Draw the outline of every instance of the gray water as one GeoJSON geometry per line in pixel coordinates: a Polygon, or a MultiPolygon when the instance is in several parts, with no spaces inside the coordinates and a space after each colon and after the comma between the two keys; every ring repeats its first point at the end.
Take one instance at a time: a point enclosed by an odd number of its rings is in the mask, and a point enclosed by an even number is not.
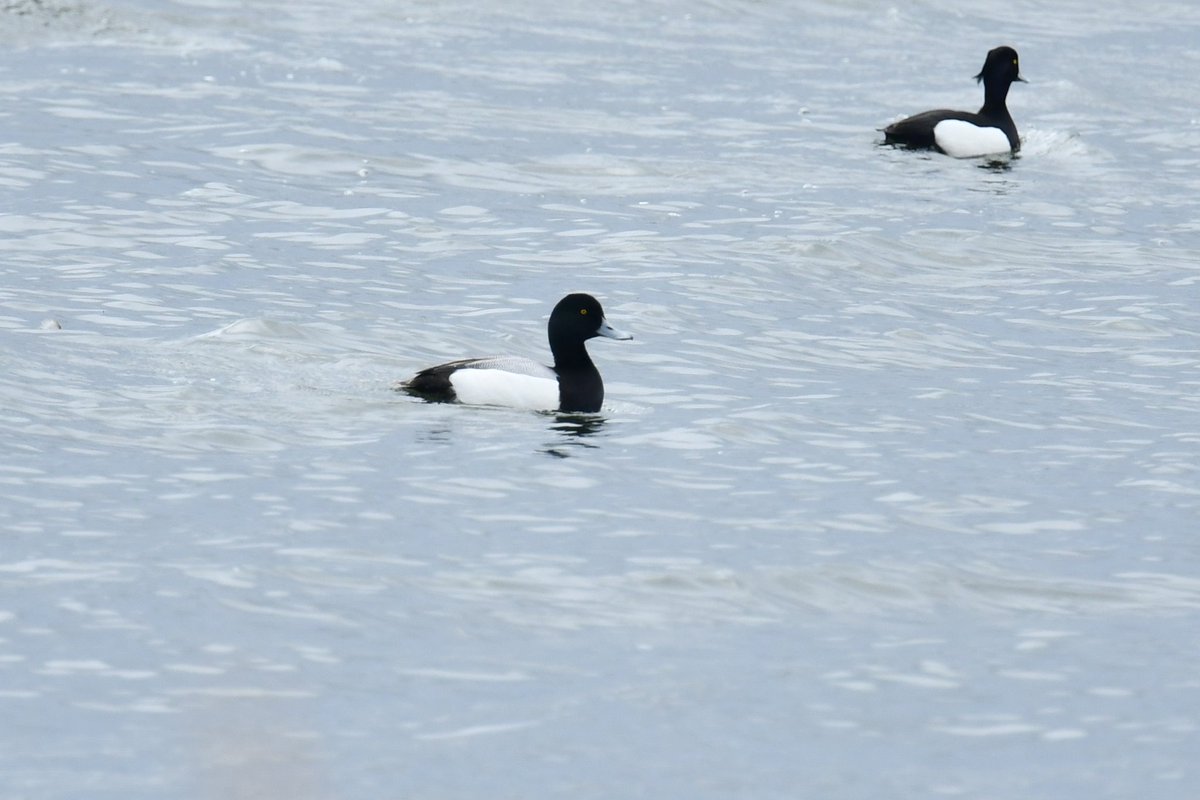
{"type": "Polygon", "coordinates": [[[1022,798],[1196,798],[1200,779],[1200,549],[1200,121],[1194,76],[1200,68],[1200,7],[1191,2],[931,3],[621,2],[20,2],[0,9],[0,330],[0,796],[7,798],[1022,798]],[[572,290],[592,291],[633,342],[592,342],[609,396],[595,418],[420,403],[389,388],[418,368],[454,357],[503,353],[546,359],[545,319],[555,300],[572,290]],[[1020,157],[987,163],[879,148],[879,126],[925,107],[979,105],[974,75],[990,46],[1015,44],[1027,79],[1009,98],[1025,143],[1020,157]]]}

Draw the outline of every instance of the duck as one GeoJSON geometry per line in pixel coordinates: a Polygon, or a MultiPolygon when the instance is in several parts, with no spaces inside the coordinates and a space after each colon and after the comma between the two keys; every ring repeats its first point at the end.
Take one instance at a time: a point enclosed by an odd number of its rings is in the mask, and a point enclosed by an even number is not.
{"type": "Polygon", "coordinates": [[[1020,146],[1018,131],[1005,102],[1012,82],[1027,82],[1020,74],[1018,53],[1011,46],[1000,46],[989,51],[982,69],[974,79],[984,84],[984,104],[977,113],[942,109],[926,111],[895,122],[884,129],[885,143],[899,145],[914,149],[932,149],[957,158],[966,158],[1019,152],[1020,146]]]}
{"type": "Polygon", "coordinates": [[[412,377],[399,383],[395,388],[431,402],[453,402],[472,405],[494,405],[536,410],[576,413],[594,413],[600,411],[604,398],[603,381],[585,346],[586,341],[598,337],[629,341],[633,337],[617,330],[608,323],[600,302],[589,293],[571,293],[562,298],[552,310],[548,324],[548,340],[554,361],[552,367],[524,357],[502,356],[462,359],[422,369],[412,377]]]}

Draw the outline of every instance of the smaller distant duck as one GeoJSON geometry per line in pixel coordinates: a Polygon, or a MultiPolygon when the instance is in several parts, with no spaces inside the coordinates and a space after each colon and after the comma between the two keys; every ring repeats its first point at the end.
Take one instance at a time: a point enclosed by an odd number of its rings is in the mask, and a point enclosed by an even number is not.
{"type": "Polygon", "coordinates": [[[984,66],[975,78],[984,84],[985,97],[983,106],[976,113],[941,109],[927,111],[895,122],[884,129],[885,142],[917,149],[934,149],[957,158],[966,158],[1017,152],[1021,148],[1018,131],[1006,105],[1006,98],[1011,84],[1015,81],[1025,82],[1019,71],[1018,53],[1011,47],[1001,46],[989,51],[984,66]]]}
{"type": "Polygon", "coordinates": [[[593,413],[600,410],[604,397],[603,380],[585,348],[585,342],[596,336],[628,341],[632,336],[619,332],[607,323],[600,303],[589,294],[573,293],[560,300],[551,313],[548,325],[548,337],[555,364],[547,366],[527,358],[508,356],[463,359],[424,369],[396,387],[432,402],[457,402],[467,404],[496,405],[538,410],[593,413]]]}

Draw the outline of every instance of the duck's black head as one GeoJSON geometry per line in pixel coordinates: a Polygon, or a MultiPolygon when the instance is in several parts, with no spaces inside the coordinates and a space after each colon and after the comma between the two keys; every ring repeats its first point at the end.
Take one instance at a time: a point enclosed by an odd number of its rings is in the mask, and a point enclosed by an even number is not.
{"type": "Polygon", "coordinates": [[[983,67],[975,79],[987,86],[1001,86],[1006,87],[1015,81],[1026,82],[1020,74],[1018,53],[1010,46],[1000,46],[989,51],[983,67]]]}
{"type": "Polygon", "coordinates": [[[600,336],[616,339],[631,339],[632,337],[616,330],[607,323],[600,303],[591,295],[583,293],[574,293],[566,296],[556,305],[551,314],[548,326],[548,331],[551,349],[557,353],[560,348],[578,345],[589,339],[600,336]]]}

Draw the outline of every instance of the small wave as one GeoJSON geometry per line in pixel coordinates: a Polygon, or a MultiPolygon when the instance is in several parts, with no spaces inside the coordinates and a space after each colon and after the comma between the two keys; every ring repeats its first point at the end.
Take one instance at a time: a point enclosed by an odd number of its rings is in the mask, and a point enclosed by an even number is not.
{"type": "Polygon", "coordinates": [[[1023,132],[1021,153],[1022,157],[1046,157],[1060,159],[1094,159],[1097,154],[1082,137],[1078,132],[1048,129],[1028,129],[1023,132]]]}

